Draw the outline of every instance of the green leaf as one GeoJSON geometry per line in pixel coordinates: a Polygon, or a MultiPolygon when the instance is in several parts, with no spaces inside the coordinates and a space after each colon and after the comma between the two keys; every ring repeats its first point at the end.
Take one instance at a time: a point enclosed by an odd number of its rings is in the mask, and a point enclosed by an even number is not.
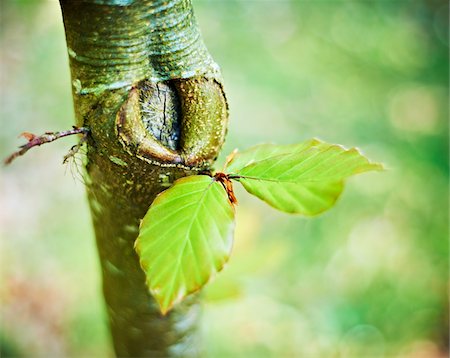
{"type": "Polygon", "coordinates": [[[258,197],[277,209],[287,212],[308,215],[316,215],[332,207],[342,191],[344,179],[352,175],[372,170],[382,170],[382,165],[369,162],[357,149],[353,148],[348,150],[340,146],[324,143],[317,140],[311,140],[304,143],[288,146],[257,146],[243,153],[235,159],[238,164],[233,165],[234,159],[230,164],[230,168],[236,168],[233,173],[248,192],[258,197]]]}
{"type": "Polygon", "coordinates": [[[186,177],[176,181],[172,187],[157,196],[141,223],[139,236],[136,242],[136,250],[140,258],[140,262],[146,274],[147,284],[152,294],[159,304],[163,315],[176,303],[180,302],[185,296],[198,290],[207,283],[214,274],[222,269],[229,257],[232,248],[234,224],[234,210],[222,185],[209,176],[199,175],[186,177]]]}
{"type": "Polygon", "coordinates": [[[255,162],[264,160],[278,155],[291,154],[302,151],[308,148],[322,144],[324,143],[316,138],[309,140],[302,143],[285,145],[267,144],[260,144],[252,147],[242,152],[237,152],[231,161],[226,165],[227,173],[234,173],[246,166],[255,162]]]}

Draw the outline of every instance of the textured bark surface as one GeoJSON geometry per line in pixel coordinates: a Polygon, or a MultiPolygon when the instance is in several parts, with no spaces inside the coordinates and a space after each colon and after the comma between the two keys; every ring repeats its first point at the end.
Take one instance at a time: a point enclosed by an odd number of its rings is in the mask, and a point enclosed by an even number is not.
{"type": "Polygon", "coordinates": [[[69,54],[71,61],[72,78],[75,91],[81,94],[97,92],[107,89],[121,88],[135,83],[139,80],[146,79],[154,83],[175,78],[187,78],[207,74],[211,76],[218,75],[219,69],[212,59],[202,41],[200,33],[194,17],[190,0],[81,0],[75,1],[61,0],[69,54]]]}
{"type": "Polygon", "coordinates": [[[77,125],[90,127],[87,157],[87,188],[103,275],[103,287],[116,354],[120,356],[145,357],[188,356],[199,355],[195,328],[200,309],[195,297],[178,306],[165,317],[160,314],[157,305],[146,289],[144,275],[133,247],[140,220],[157,194],[168,187],[176,179],[208,168],[217,155],[224,139],[227,121],[227,106],[218,70],[202,42],[192,11],[190,1],[137,1],[115,0],[69,1],[61,0],[73,85],[73,93],[77,125]]]}

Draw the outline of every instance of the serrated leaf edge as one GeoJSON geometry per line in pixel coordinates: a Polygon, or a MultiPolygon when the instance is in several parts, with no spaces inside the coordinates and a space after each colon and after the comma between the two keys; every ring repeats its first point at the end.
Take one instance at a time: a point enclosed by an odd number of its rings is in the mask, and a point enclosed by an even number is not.
{"type": "MultiPolygon", "coordinates": [[[[134,243],[134,248],[139,258],[139,263],[145,275],[146,280],[145,281],[147,287],[150,293],[154,298],[160,309],[162,315],[165,316],[175,305],[179,303],[185,298],[197,292],[216,277],[216,275],[224,269],[228,262],[234,245],[230,245],[230,250],[225,260],[218,269],[216,266],[215,269],[204,282],[202,282],[193,290],[185,293],[179,292],[175,295],[175,299],[165,307],[156,298],[158,294],[158,290],[151,289],[150,286],[151,278],[147,276],[148,265],[145,264],[141,258],[141,249],[137,238],[134,243]]],[[[172,186],[157,194],[155,198],[147,211],[148,212],[153,205],[161,200],[161,196],[168,190],[174,187],[178,181],[182,181],[191,176],[188,176],[177,179],[172,186]]],[[[204,175],[211,178],[211,183],[206,187],[202,196],[206,195],[207,191],[215,182],[220,183],[213,177],[209,175],[204,175]]],[[[234,236],[235,224],[236,224],[235,217],[233,217],[229,235],[234,236]]],[[[144,220],[141,219],[139,227],[139,233],[140,231],[144,220]]],[[[235,212],[235,206],[230,204],[234,214],[235,212]]],[[[221,184],[220,186],[226,195],[227,194],[225,189],[221,184]]]]}

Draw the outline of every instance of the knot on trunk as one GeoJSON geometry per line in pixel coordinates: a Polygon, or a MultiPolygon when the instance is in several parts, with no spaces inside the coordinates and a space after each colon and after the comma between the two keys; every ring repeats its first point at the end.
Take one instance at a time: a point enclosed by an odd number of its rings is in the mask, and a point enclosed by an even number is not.
{"type": "Polygon", "coordinates": [[[164,164],[178,164],[190,167],[208,167],[216,158],[225,138],[228,119],[228,109],[226,99],[221,85],[217,80],[204,77],[199,77],[188,79],[179,79],[155,83],[145,80],[132,87],[125,101],[120,108],[116,118],[116,130],[121,142],[130,153],[148,161],[164,164]]]}

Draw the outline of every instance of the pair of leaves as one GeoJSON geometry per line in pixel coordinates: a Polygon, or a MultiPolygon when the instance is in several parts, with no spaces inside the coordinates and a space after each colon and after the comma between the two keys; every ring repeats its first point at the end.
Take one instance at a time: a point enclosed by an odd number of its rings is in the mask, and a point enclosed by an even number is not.
{"type": "Polygon", "coordinates": [[[159,304],[163,314],[189,294],[198,290],[220,271],[228,260],[232,247],[235,212],[231,180],[239,181],[249,193],[258,197],[272,206],[282,211],[310,216],[318,214],[332,207],[343,189],[343,180],[349,176],[371,170],[382,170],[382,165],[370,162],[356,149],[347,150],[341,146],[329,144],[314,139],[298,144],[281,146],[268,144],[259,145],[237,154],[228,161],[225,168],[227,173],[218,173],[213,177],[205,175],[190,176],[177,180],[172,187],[159,195],[152,204],[141,223],[139,236],[136,242],[136,249],[140,258],[141,265],[146,273],[148,287],[159,304]]]}

